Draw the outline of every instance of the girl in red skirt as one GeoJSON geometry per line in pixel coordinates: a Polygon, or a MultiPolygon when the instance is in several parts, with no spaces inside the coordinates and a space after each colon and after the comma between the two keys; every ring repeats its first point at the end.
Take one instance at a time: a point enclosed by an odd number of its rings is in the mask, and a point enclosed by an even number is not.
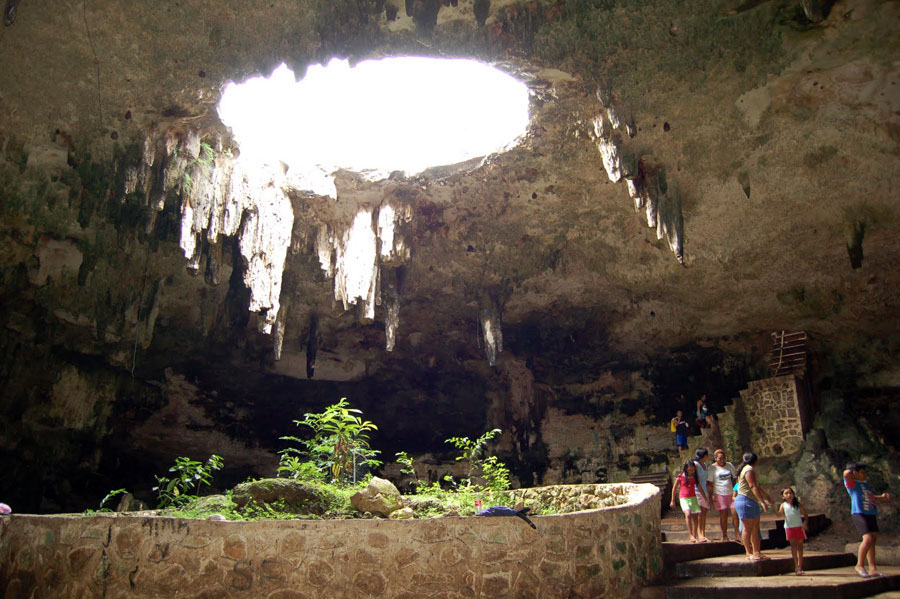
{"type": "Polygon", "coordinates": [[[784,527],[786,537],[790,544],[796,575],[806,574],[803,570],[803,545],[807,537],[806,532],[808,528],[808,513],[798,499],[793,489],[789,487],[782,490],[782,497],[784,501],[778,508],[778,513],[783,515],[785,520],[784,527]]]}

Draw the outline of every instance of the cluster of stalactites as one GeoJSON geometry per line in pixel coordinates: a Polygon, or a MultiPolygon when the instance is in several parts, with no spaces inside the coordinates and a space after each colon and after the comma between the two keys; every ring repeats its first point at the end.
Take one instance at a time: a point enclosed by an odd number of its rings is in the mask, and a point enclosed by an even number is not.
{"type": "MultiPolygon", "coordinates": [[[[147,190],[147,199],[154,213],[148,224],[148,232],[155,224],[156,214],[164,209],[167,194],[175,189],[181,192],[181,227],[180,246],[184,253],[189,270],[196,273],[199,269],[203,244],[202,235],[206,235],[210,248],[219,248],[220,238],[239,235],[239,247],[245,265],[244,282],[251,293],[250,310],[261,314],[260,331],[271,333],[280,309],[279,300],[287,248],[290,242],[294,216],[290,201],[282,189],[283,170],[276,168],[245,168],[239,159],[201,142],[200,136],[194,131],[169,130],[162,140],[151,137],[146,138],[141,161],[125,168],[125,194],[133,193],[139,188],[147,190]]],[[[211,249],[206,278],[210,284],[218,284],[217,262],[213,257],[219,253],[211,249]]]]}
{"type": "Polygon", "coordinates": [[[666,183],[664,173],[661,168],[651,168],[625,149],[623,132],[631,139],[637,134],[633,121],[622,119],[613,106],[609,94],[598,88],[597,95],[601,109],[593,120],[595,141],[608,177],[614,183],[625,181],[627,190],[634,203],[635,211],[645,213],[648,226],[655,229],[658,239],[665,239],[678,261],[683,264],[683,218],[680,199],[674,189],[666,183]]]}
{"type": "Polygon", "coordinates": [[[490,365],[494,367],[498,354],[503,351],[503,343],[501,325],[500,307],[495,299],[488,297],[483,297],[480,302],[480,313],[479,318],[486,356],[490,365]]]}
{"type": "Polygon", "coordinates": [[[319,229],[316,247],[321,266],[327,276],[334,276],[334,295],[347,311],[351,305],[357,306],[360,322],[374,321],[376,305],[385,305],[386,350],[393,351],[399,320],[400,287],[402,267],[410,260],[410,250],[402,231],[403,225],[411,220],[412,214],[409,206],[397,206],[386,200],[379,208],[362,208],[345,231],[339,232],[323,226],[319,229]]]}

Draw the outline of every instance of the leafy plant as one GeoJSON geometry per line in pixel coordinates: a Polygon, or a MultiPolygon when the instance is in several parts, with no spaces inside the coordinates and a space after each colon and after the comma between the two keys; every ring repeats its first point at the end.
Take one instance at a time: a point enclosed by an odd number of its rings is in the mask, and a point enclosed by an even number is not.
{"type": "Polygon", "coordinates": [[[119,495],[126,494],[127,492],[126,488],[119,488],[121,489],[112,490],[104,496],[99,505],[99,511],[111,510],[105,507],[105,504],[112,499],[119,495]]]}
{"type": "Polygon", "coordinates": [[[223,464],[223,460],[219,455],[212,454],[205,464],[186,457],[176,458],[175,463],[168,471],[176,474],[173,478],[156,476],[157,484],[152,490],[157,492],[158,496],[159,507],[183,505],[194,499],[199,492],[201,485],[210,485],[213,472],[220,470],[223,464]]]}
{"type": "Polygon", "coordinates": [[[487,485],[487,488],[493,491],[504,491],[510,488],[511,484],[510,477],[510,472],[508,468],[497,456],[488,456],[481,464],[482,473],[487,485]]]}
{"type": "Polygon", "coordinates": [[[487,442],[493,439],[502,433],[501,429],[496,428],[486,432],[474,440],[464,437],[452,437],[444,441],[462,451],[462,455],[456,457],[456,461],[466,460],[468,467],[467,476],[461,481],[463,485],[471,488],[473,475],[478,473],[486,479],[488,488],[496,490],[503,490],[509,487],[509,471],[496,456],[484,457],[487,442]]]}
{"type": "Polygon", "coordinates": [[[307,440],[292,436],[281,437],[281,439],[298,443],[305,447],[305,451],[292,446],[281,451],[282,459],[279,471],[290,471],[292,463],[285,461],[285,456],[309,455],[319,470],[339,484],[357,483],[360,467],[375,468],[383,463],[375,458],[381,452],[371,449],[369,442],[369,433],[377,429],[376,425],[370,421],[361,419],[362,411],[351,407],[345,398],[341,398],[337,403],[327,407],[320,413],[306,413],[303,420],[294,420],[296,426],[306,425],[313,430],[313,438],[307,440]]]}
{"type": "Polygon", "coordinates": [[[282,453],[279,465],[277,469],[278,473],[284,473],[287,478],[304,481],[317,482],[324,482],[324,477],[315,462],[309,461],[302,461],[298,456],[287,453],[282,453]]]}
{"type": "Polygon", "coordinates": [[[412,478],[411,485],[414,491],[417,491],[422,482],[418,479],[416,471],[413,465],[413,459],[404,451],[395,453],[396,460],[401,466],[400,472],[405,476],[412,478]]]}

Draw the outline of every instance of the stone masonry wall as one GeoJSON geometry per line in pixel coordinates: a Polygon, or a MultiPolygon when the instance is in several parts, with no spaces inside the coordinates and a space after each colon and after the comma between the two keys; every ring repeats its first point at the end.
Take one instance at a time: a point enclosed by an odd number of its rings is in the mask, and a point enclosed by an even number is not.
{"type": "Polygon", "coordinates": [[[628,597],[659,574],[662,564],[657,489],[651,485],[625,485],[627,505],[558,515],[533,517],[537,531],[517,517],[452,517],[422,520],[336,520],[231,522],[117,515],[69,516],[14,515],[0,519],[0,593],[7,599],[35,597],[180,598],[348,599],[357,597],[401,599],[444,598],[481,598],[628,597]]]}
{"type": "Polygon", "coordinates": [[[804,438],[804,431],[802,397],[797,380],[793,374],[748,382],[747,390],[741,391],[741,406],[745,423],[744,429],[749,437],[749,447],[761,457],[775,457],[801,451],[804,438]]]}

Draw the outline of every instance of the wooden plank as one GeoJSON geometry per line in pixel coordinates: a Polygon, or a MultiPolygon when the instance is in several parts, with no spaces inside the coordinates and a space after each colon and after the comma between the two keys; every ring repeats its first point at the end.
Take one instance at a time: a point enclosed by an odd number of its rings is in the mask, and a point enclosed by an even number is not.
{"type": "Polygon", "coordinates": [[[798,342],[792,342],[780,345],[776,344],[773,349],[774,350],[780,349],[803,348],[807,347],[807,343],[804,341],[800,341],[798,342]]]}
{"type": "Polygon", "coordinates": [[[802,362],[806,362],[806,357],[807,356],[803,355],[798,356],[780,359],[776,357],[770,358],[769,363],[770,365],[775,364],[793,363],[802,362]]]}
{"type": "Polygon", "coordinates": [[[782,332],[772,333],[772,336],[776,338],[786,338],[801,337],[806,338],[806,333],[803,331],[799,331],[797,332],[792,332],[788,333],[786,332],[782,332]]]}
{"type": "Polygon", "coordinates": [[[808,353],[806,351],[798,352],[784,353],[780,353],[773,350],[773,359],[777,359],[777,357],[786,358],[791,358],[797,356],[804,356],[808,353]]]}

